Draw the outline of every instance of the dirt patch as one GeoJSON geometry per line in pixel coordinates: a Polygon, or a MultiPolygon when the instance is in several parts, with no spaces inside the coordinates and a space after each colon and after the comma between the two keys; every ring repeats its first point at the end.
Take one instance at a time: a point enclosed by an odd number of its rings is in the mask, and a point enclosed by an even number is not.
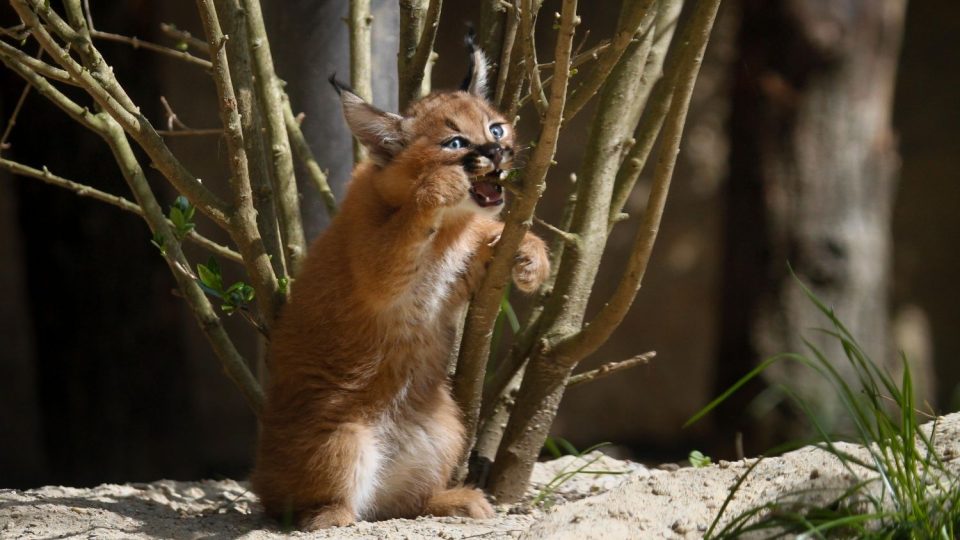
{"type": "MultiPolygon", "coordinates": [[[[528,501],[539,496],[545,505],[531,509],[529,505],[497,506],[498,514],[494,519],[428,518],[357,523],[352,526],[308,534],[293,531],[292,536],[310,538],[387,539],[548,538],[584,540],[595,538],[698,538],[703,535],[734,483],[755,460],[721,463],[706,468],[654,469],[592,453],[584,458],[567,457],[536,466],[528,501]],[[556,486],[555,478],[596,458],[588,469],[603,474],[579,474],[556,486]]],[[[284,537],[288,534],[262,515],[255,498],[242,483],[231,481],[178,482],[166,480],[147,484],[103,485],[90,489],[51,486],[27,491],[0,490],[0,538],[178,539],[221,538],[266,539],[284,537]]],[[[801,488],[821,487],[826,494],[847,487],[854,479],[831,454],[809,447],[775,458],[765,459],[753,470],[728,509],[730,517],[744,509],[801,488]]],[[[938,454],[954,469],[960,471],[960,413],[940,418],[936,436],[938,454]]],[[[863,452],[854,445],[843,445],[844,451],[863,452]]]]}

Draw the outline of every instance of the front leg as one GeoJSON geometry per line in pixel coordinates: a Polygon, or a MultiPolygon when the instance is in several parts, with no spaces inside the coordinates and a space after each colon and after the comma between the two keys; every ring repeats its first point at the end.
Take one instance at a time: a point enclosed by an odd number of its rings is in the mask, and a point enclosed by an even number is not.
{"type": "Polygon", "coordinates": [[[515,258],[512,273],[512,277],[515,284],[523,293],[531,293],[538,289],[548,277],[550,273],[550,264],[548,252],[545,242],[535,234],[527,232],[522,240],[515,258]]]}
{"type": "Polygon", "coordinates": [[[457,206],[468,198],[471,185],[466,168],[466,164],[457,163],[444,165],[429,169],[420,175],[416,183],[414,202],[420,212],[431,217],[436,211],[457,206]]]}
{"type": "MultiPolygon", "coordinates": [[[[550,264],[548,252],[545,242],[533,233],[527,231],[514,258],[514,264],[511,272],[514,284],[524,293],[530,293],[539,288],[550,274],[550,264]]],[[[464,300],[474,294],[485,274],[496,245],[500,238],[504,224],[497,221],[483,219],[476,221],[473,229],[476,236],[476,249],[470,266],[464,280],[464,300]]]]}

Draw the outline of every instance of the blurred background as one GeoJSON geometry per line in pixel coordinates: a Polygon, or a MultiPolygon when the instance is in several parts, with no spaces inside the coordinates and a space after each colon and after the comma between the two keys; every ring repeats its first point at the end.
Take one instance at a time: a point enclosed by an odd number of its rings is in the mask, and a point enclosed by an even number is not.
{"type": "MultiPolygon", "coordinates": [[[[803,349],[801,339],[823,324],[801,299],[787,263],[833,307],[876,360],[895,368],[898,350],[909,358],[923,400],[939,413],[960,410],[960,281],[960,254],[951,238],[960,238],[960,136],[960,3],[949,0],[762,0],[725,0],[698,83],[677,171],[653,260],[630,315],[612,339],[580,369],[656,349],[652,363],[568,391],[553,431],[580,447],[609,441],[621,455],[644,461],[677,461],[695,448],[718,457],[733,457],[739,432],[749,454],[800,434],[796,414],[769,385],[785,381],[808,385],[816,397],[820,384],[787,367],[772,372],[706,420],[682,430],[684,421],[766,355],[803,349]]],[[[171,293],[175,285],[140,219],[56,188],[0,173],[0,486],[21,488],[49,484],[85,486],[106,482],[245,477],[250,467],[256,427],[253,415],[221,370],[183,302],[171,293]]],[[[305,133],[340,196],[350,171],[350,141],[326,78],[332,71],[348,74],[346,2],[335,0],[263,1],[279,75],[286,80],[295,111],[305,112],[305,133]]],[[[3,156],[121,195],[128,191],[106,146],[35,94],[29,95],[3,156]]],[[[190,127],[216,126],[215,87],[203,70],[121,44],[101,43],[101,49],[144,112],[157,124],[164,123],[161,95],[190,127]]],[[[159,28],[163,22],[203,35],[192,2],[92,2],[97,29],[170,44],[159,28]]],[[[374,103],[395,110],[396,2],[374,0],[374,103]]],[[[434,87],[456,86],[465,70],[461,45],[465,21],[480,20],[474,3],[446,3],[438,37],[434,87]]],[[[589,110],[565,130],[539,215],[555,223],[570,173],[577,171],[589,110]]],[[[647,194],[642,183],[626,208],[633,218],[616,227],[593,295],[600,302],[614,290],[647,194]]],[[[205,182],[215,187],[225,179],[225,147],[215,138],[180,137],[170,145],[205,182]]],[[[611,34],[620,2],[581,2],[582,28],[591,28],[589,45],[611,34]]],[[[0,69],[0,122],[5,126],[24,85],[13,73],[0,69]]],[[[311,185],[301,185],[308,237],[322,231],[327,218],[311,185]]],[[[549,36],[555,2],[548,0],[541,11],[542,36],[549,36]]],[[[257,342],[240,339],[246,357],[257,357],[257,342]]],[[[552,38],[540,38],[541,58],[552,57],[552,38]]],[[[0,25],[16,24],[15,14],[3,4],[0,25]]],[[[521,139],[535,135],[529,121],[521,119],[521,139]]],[[[250,333],[242,321],[233,321],[234,335],[250,333]]],[[[241,279],[239,268],[224,268],[227,279],[241,279]]],[[[167,202],[176,196],[155,182],[167,202]]]]}

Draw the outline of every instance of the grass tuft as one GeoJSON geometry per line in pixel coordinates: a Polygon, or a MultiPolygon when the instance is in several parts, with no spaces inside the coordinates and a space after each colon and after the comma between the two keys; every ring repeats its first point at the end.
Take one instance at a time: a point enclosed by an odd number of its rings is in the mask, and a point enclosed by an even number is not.
{"type": "Polygon", "coordinates": [[[727,519],[726,513],[730,502],[762,458],[757,460],[735,483],[704,538],[734,538],[746,536],[764,538],[828,538],[953,539],[960,530],[960,474],[946,466],[935,451],[936,419],[927,430],[918,424],[913,385],[908,360],[902,354],[903,373],[899,380],[873,362],[837,316],[805,286],[799,283],[808,298],[829,321],[831,328],[821,330],[838,341],[844,352],[843,359],[853,367],[856,380],[851,382],[842,377],[831,360],[809,341],[805,341],[809,355],[786,353],[765,360],[691,418],[685,425],[693,424],[772,364],[783,361],[795,361],[813,369],[832,386],[841,400],[853,431],[845,436],[829,433],[808,405],[789,388],[781,388],[804,412],[819,436],[818,446],[834,455],[855,481],[847,490],[823,503],[823,497],[810,497],[812,490],[790,493],[777,500],[758,505],[727,519]],[[865,460],[844,451],[834,441],[853,440],[864,448],[865,460]]]}

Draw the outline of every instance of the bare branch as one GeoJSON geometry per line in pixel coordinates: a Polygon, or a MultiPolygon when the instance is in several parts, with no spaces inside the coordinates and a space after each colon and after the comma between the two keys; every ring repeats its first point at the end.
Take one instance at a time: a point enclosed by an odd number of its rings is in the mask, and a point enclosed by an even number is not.
{"type": "MultiPolygon", "coordinates": [[[[371,25],[373,18],[370,11],[370,0],[350,0],[350,4],[348,24],[350,36],[350,69],[351,85],[357,95],[368,101],[372,101],[371,44],[371,25]]],[[[352,138],[354,158],[354,162],[358,163],[363,159],[365,152],[363,147],[356,138],[352,138]]]]}
{"type": "MultiPolygon", "coordinates": [[[[86,51],[85,56],[97,61],[94,68],[88,69],[79,64],[60,46],[40,23],[35,12],[27,0],[11,0],[12,4],[33,35],[49,55],[54,58],[87,93],[136,140],[167,179],[199,209],[221,227],[227,227],[227,204],[203,186],[199,180],[192,175],[172,153],[149,122],[129,100],[118,84],[109,67],[89,41],[83,41],[82,37],[67,26],[62,35],[70,36],[73,41],[83,43],[80,47],[86,51]],[[126,107],[115,95],[119,95],[131,108],[126,107]]],[[[60,22],[52,26],[59,27],[67,24],[46,7],[49,18],[60,22]]],[[[30,0],[32,4],[41,8],[36,0],[30,0]]],[[[82,114],[91,114],[81,107],[82,114]]]]}
{"type": "Polygon", "coordinates": [[[292,145],[294,153],[299,161],[304,164],[322,199],[329,216],[333,217],[337,211],[337,205],[336,200],[328,182],[326,173],[321,169],[312,152],[304,136],[299,123],[293,113],[288,99],[285,95],[284,110],[285,122],[292,145]]]}
{"type": "Polygon", "coordinates": [[[493,258],[468,310],[454,385],[454,396],[464,414],[466,431],[471,439],[475,436],[479,412],[483,376],[490,349],[490,337],[501,299],[512,269],[514,256],[522,239],[531,226],[536,205],[545,187],[545,179],[555,153],[565,104],[573,37],[579,18],[576,13],[578,0],[564,0],[555,50],[558,67],[551,89],[550,99],[537,144],[524,171],[522,193],[514,202],[505,220],[504,230],[497,244],[493,258]]]}
{"type": "Polygon", "coordinates": [[[22,24],[11,27],[0,27],[0,34],[19,42],[25,39],[29,36],[29,32],[24,24],[22,24]]]}
{"type": "Polygon", "coordinates": [[[720,0],[706,0],[696,5],[683,35],[678,43],[676,71],[660,83],[674,88],[671,104],[665,120],[661,148],[645,212],[636,236],[626,270],[614,293],[591,323],[576,334],[563,339],[555,348],[552,354],[566,365],[572,365],[598,348],[620,324],[630,307],[640,286],[653,250],[678,154],[682,134],[690,99],[720,0]]]}
{"type": "MultiPolygon", "coordinates": [[[[39,92],[43,96],[67,114],[75,121],[88,128],[96,130],[102,127],[102,119],[98,116],[75,102],[61,92],[46,79],[21,60],[23,57],[32,58],[25,54],[15,55],[10,49],[0,46],[0,60],[8,68],[16,73],[39,92]]],[[[0,45],[6,45],[1,42],[0,45]]]]}
{"type": "Polygon", "coordinates": [[[181,121],[170,105],[165,96],[160,96],[161,103],[164,108],[166,115],[167,130],[158,130],[158,133],[163,136],[205,136],[214,135],[221,136],[225,134],[223,128],[216,128],[198,129],[189,127],[181,121]]]}
{"type": "MultiPolygon", "coordinates": [[[[52,173],[45,167],[41,170],[16,162],[0,158],[0,166],[16,175],[37,179],[44,182],[73,192],[79,196],[93,199],[110,205],[144,218],[144,212],[139,205],[121,196],[111,194],[83,184],[75,182],[52,173]]],[[[191,230],[185,238],[215,255],[234,262],[243,263],[240,254],[191,230]]]]}
{"type": "MultiPolygon", "coordinates": [[[[590,61],[594,61],[598,59],[600,53],[607,49],[610,45],[610,40],[605,40],[585,51],[576,53],[575,53],[571,61],[571,68],[576,68],[590,61]]],[[[555,67],[555,62],[551,61],[539,65],[541,70],[547,69],[551,69],[555,67]]],[[[544,79],[544,85],[550,80],[548,79],[544,79]]]]}
{"type": "Polygon", "coordinates": [[[223,129],[219,128],[205,128],[203,129],[169,130],[158,130],[157,133],[163,137],[179,137],[202,136],[222,136],[225,134],[223,129]]]}
{"type": "MultiPolygon", "coordinates": [[[[514,49],[517,37],[517,29],[520,25],[520,10],[511,5],[511,9],[508,10],[507,17],[507,27],[503,32],[503,44],[500,50],[500,64],[497,70],[497,89],[494,93],[494,102],[500,110],[506,109],[504,101],[504,96],[510,71],[514,69],[510,59],[514,49]]],[[[515,0],[518,4],[521,0],[515,0]]]]}
{"type": "Polygon", "coordinates": [[[161,32],[183,44],[202,52],[206,55],[210,55],[210,48],[206,41],[196,38],[188,31],[180,29],[173,24],[169,23],[160,23],[161,32]]]}
{"type": "Polygon", "coordinates": [[[95,30],[91,30],[90,34],[92,38],[101,40],[127,44],[136,49],[142,48],[148,50],[183,61],[189,64],[195,65],[205,69],[212,69],[212,63],[208,60],[203,59],[193,55],[188,52],[167,47],[150,42],[144,41],[134,36],[131,37],[113,33],[95,30]]]}
{"type": "Polygon", "coordinates": [[[646,164],[659,134],[672,101],[675,84],[666,80],[675,78],[675,74],[678,69],[679,55],[673,54],[670,59],[665,59],[668,47],[674,33],[682,2],[678,0],[661,0],[661,10],[657,17],[655,38],[643,77],[651,86],[655,83],[646,105],[643,116],[634,133],[635,144],[631,148],[616,178],[610,212],[610,228],[623,218],[623,209],[635,184],[646,164]],[[668,73],[666,78],[661,77],[664,70],[668,73]]]}
{"type": "Polygon", "coordinates": [[[524,42],[524,64],[527,71],[527,78],[529,82],[531,100],[541,117],[546,113],[547,105],[547,98],[544,92],[537,61],[535,38],[536,11],[541,3],[536,0],[524,0],[523,8],[521,12],[521,31],[524,42]]]}
{"type": "Polygon", "coordinates": [[[535,222],[539,224],[560,238],[563,242],[569,246],[575,246],[580,242],[579,238],[576,234],[570,233],[552,225],[538,217],[534,216],[535,222]]]}
{"type": "Polygon", "coordinates": [[[273,167],[274,194],[278,211],[280,231],[287,262],[287,269],[290,275],[297,275],[300,265],[305,254],[306,246],[299,203],[299,198],[294,169],[290,141],[288,137],[283,108],[283,92],[275,71],[259,0],[242,0],[243,10],[236,15],[246,17],[247,38],[253,66],[255,84],[262,112],[266,120],[265,125],[273,167]]]}
{"type": "Polygon", "coordinates": [[[262,389],[228,335],[214,308],[189,271],[189,264],[171,230],[121,127],[114,120],[107,118],[107,127],[103,133],[137,201],[152,232],[163,240],[165,258],[181,291],[225,371],[241,391],[253,411],[258,415],[262,409],[264,399],[262,389]]]}
{"type": "Polygon", "coordinates": [[[596,369],[570,376],[566,384],[567,388],[580,384],[597,380],[622,370],[641,365],[648,364],[651,359],[656,356],[656,351],[652,351],[639,355],[626,360],[611,362],[604,364],[596,369]]]}
{"type": "Polygon", "coordinates": [[[400,0],[400,28],[398,62],[399,104],[402,111],[413,101],[422,96],[425,72],[433,48],[443,0],[400,0]]]}
{"type": "Polygon", "coordinates": [[[0,138],[0,155],[5,150],[9,148],[8,140],[16,123],[18,117],[29,94],[32,87],[29,83],[26,83],[19,97],[9,118],[6,126],[0,138]]]}
{"type": "Polygon", "coordinates": [[[26,68],[30,69],[45,78],[50,79],[73,86],[77,86],[76,82],[72,80],[68,72],[46,63],[37,58],[28,55],[22,51],[0,40],[0,54],[15,60],[26,68]]]}
{"type": "Polygon", "coordinates": [[[589,75],[571,94],[565,116],[565,121],[570,121],[600,88],[620,59],[627,47],[638,33],[644,34],[651,31],[655,17],[655,11],[651,7],[656,5],[656,0],[634,0],[624,2],[618,23],[617,29],[608,47],[603,50],[589,75]]]}
{"type": "Polygon", "coordinates": [[[276,276],[288,276],[283,246],[279,229],[279,220],[274,188],[273,171],[263,135],[263,111],[256,92],[246,21],[239,0],[214,0],[218,11],[224,13],[223,24],[224,32],[233,37],[227,41],[226,48],[230,71],[236,96],[238,113],[247,155],[250,181],[254,206],[257,211],[257,226],[263,239],[263,244],[269,255],[276,276]]]}
{"type": "Polygon", "coordinates": [[[223,34],[217,13],[212,0],[197,0],[198,11],[212,52],[213,75],[219,99],[221,121],[224,126],[229,156],[230,180],[234,196],[234,210],[230,217],[230,232],[242,255],[247,269],[250,274],[260,307],[266,320],[272,322],[287,297],[280,288],[270,255],[279,256],[266,251],[257,223],[257,211],[253,205],[251,182],[243,133],[225,47],[227,37],[223,34]]]}

